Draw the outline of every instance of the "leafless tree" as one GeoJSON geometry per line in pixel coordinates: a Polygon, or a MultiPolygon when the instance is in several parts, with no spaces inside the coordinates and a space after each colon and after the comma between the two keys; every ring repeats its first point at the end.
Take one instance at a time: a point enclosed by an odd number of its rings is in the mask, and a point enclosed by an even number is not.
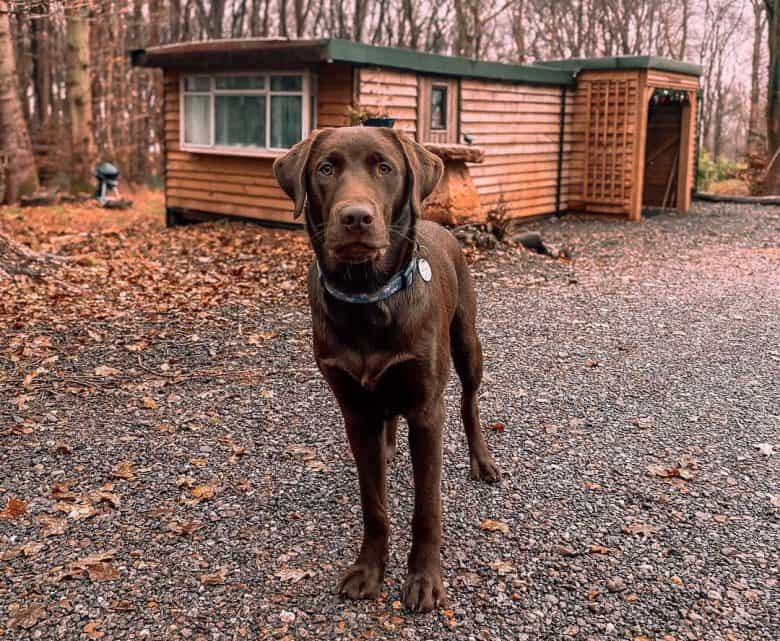
{"type": "Polygon", "coordinates": [[[10,29],[9,6],[7,0],[0,0],[0,202],[16,202],[21,195],[37,190],[38,186],[37,172],[27,125],[22,110],[18,87],[15,50],[10,29]]]}

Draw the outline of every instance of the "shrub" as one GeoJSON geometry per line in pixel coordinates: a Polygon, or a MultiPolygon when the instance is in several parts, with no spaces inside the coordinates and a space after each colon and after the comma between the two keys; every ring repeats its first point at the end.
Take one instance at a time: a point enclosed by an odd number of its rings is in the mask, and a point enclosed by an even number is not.
{"type": "Polygon", "coordinates": [[[741,176],[746,168],[741,164],[721,156],[717,159],[713,159],[708,150],[702,150],[699,157],[698,172],[698,189],[704,191],[708,190],[711,184],[723,181],[741,178],[741,176]]]}

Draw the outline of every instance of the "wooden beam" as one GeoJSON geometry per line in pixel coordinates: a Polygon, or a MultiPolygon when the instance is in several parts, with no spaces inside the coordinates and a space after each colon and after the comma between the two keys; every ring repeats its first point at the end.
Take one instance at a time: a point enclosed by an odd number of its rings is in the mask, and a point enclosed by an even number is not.
{"type": "Polygon", "coordinates": [[[680,213],[685,213],[689,210],[691,202],[691,190],[696,169],[692,159],[696,125],[695,121],[697,96],[695,91],[688,92],[689,99],[688,104],[683,105],[682,114],[677,190],[677,208],[680,213]]]}
{"type": "Polygon", "coordinates": [[[639,73],[637,109],[635,113],[637,134],[634,147],[633,182],[631,194],[631,205],[629,213],[629,220],[637,222],[641,220],[642,196],[644,181],[646,137],[649,99],[652,95],[652,89],[647,88],[647,71],[639,73]]]}

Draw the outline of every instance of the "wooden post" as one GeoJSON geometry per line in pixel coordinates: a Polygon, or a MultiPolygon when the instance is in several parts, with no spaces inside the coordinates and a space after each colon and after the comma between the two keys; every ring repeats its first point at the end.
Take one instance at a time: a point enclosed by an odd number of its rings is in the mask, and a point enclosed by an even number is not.
{"type": "Polygon", "coordinates": [[[641,220],[642,199],[645,163],[645,154],[647,127],[647,121],[649,101],[652,96],[652,89],[647,87],[647,71],[642,71],[638,76],[637,99],[637,110],[635,116],[635,132],[633,174],[631,201],[629,220],[637,222],[641,220]]]}
{"type": "Polygon", "coordinates": [[[693,149],[695,141],[696,117],[696,91],[688,92],[689,102],[682,107],[679,159],[677,193],[677,208],[680,213],[685,213],[690,209],[691,195],[691,188],[693,181],[694,173],[697,169],[692,160],[693,149]]]}

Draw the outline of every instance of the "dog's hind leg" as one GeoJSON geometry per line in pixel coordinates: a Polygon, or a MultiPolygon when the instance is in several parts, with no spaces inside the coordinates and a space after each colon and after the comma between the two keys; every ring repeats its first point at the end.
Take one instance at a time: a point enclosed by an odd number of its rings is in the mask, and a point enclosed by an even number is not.
{"type": "Polygon", "coordinates": [[[397,438],[398,416],[384,420],[385,442],[385,460],[387,464],[390,464],[394,459],[397,449],[397,438]]]}
{"type": "Polygon", "coordinates": [[[461,412],[469,449],[471,477],[475,479],[493,483],[500,480],[500,471],[488,449],[481,428],[477,396],[482,377],[482,368],[483,364],[481,346],[475,325],[475,296],[471,279],[467,276],[461,284],[461,296],[450,329],[451,351],[454,365],[462,385],[461,412]]]}

